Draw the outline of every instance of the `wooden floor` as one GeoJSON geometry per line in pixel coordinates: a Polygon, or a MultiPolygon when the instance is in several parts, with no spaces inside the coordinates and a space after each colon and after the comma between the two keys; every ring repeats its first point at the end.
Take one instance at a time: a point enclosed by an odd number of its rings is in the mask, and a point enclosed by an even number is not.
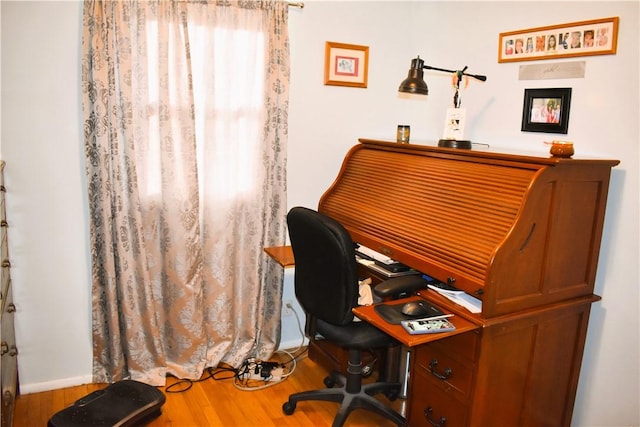
{"type": "MultiPolygon", "coordinates": [[[[270,427],[274,426],[317,427],[330,426],[338,407],[338,403],[324,402],[299,402],[293,415],[287,416],[282,413],[282,405],[292,393],[324,387],[323,380],[328,372],[305,356],[298,364],[295,371],[288,379],[274,386],[255,391],[243,391],[236,387],[231,379],[221,380],[208,379],[200,382],[195,382],[189,390],[177,393],[165,392],[166,400],[161,416],[150,423],[148,427],[163,427],[167,426],[184,427],[222,426],[227,427],[270,427]]],[[[45,392],[21,395],[17,398],[14,419],[14,427],[46,426],[50,417],[92,391],[106,387],[103,385],[91,384],[45,392]]],[[[348,418],[345,427],[367,426],[388,427],[396,425],[376,414],[358,408],[348,418]]],[[[392,405],[399,410],[404,402],[398,398],[392,405]]],[[[179,380],[170,377],[167,381],[167,387],[179,380]]],[[[379,398],[383,401],[389,403],[384,396],[379,398]]]]}

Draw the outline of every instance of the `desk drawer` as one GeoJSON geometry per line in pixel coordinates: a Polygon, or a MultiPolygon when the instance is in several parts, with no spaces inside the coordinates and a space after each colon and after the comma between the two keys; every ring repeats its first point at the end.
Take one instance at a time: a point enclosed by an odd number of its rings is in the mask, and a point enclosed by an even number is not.
{"type": "Polygon", "coordinates": [[[430,345],[449,355],[459,361],[467,365],[475,363],[477,344],[479,340],[479,335],[478,331],[472,331],[447,338],[439,340],[433,341],[430,345]]]}
{"type": "Polygon", "coordinates": [[[416,369],[414,373],[409,412],[408,417],[408,425],[411,427],[458,427],[467,426],[468,422],[468,406],[454,397],[454,393],[444,391],[438,387],[432,379],[427,377],[428,373],[421,369],[416,369]]]}
{"type": "Polygon", "coordinates": [[[436,341],[417,347],[415,353],[414,371],[422,371],[426,377],[430,379],[443,391],[454,394],[462,401],[467,401],[473,389],[474,373],[477,336],[476,332],[471,332],[436,341]]]}
{"type": "Polygon", "coordinates": [[[458,399],[465,401],[470,398],[473,382],[473,365],[464,364],[452,357],[447,353],[441,351],[436,347],[429,345],[425,345],[418,348],[416,352],[416,358],[414,368],[414,372],[421,372],[437,386],[440,390],[451,394],[455,394],[458,399]]]}

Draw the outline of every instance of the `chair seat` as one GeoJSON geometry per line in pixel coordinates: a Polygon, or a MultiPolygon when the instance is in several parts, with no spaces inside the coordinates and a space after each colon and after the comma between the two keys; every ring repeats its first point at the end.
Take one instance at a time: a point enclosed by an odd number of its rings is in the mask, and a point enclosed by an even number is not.
{"type": "Polygon", "coordinates": [[[392,346],[398,344],[398,342],[377,328],[365,322],[354,322],[345,326],[338,326],[325,322],[320,319],[316,319],[316,330],[325,338],[341,346],[361,350],[365,350],[392,346]]]}

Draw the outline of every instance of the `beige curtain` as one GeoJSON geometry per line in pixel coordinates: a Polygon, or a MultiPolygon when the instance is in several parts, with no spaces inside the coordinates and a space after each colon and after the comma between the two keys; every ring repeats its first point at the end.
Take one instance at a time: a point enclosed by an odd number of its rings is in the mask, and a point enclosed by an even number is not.
{"type": "Polygon", "coordinates": [[[285,243],[286,177],[286,144],[289,71],[287,4],[279,1],[88,1],[84,2],[82,64],[84,126],[91,237],[94,382],[113,381],[127,377],[162,386],[168,373],[183,378],[199,378],[205,368],[224,362],[237,367],[247,357],[269,358],[279,343],[282,282],[282,270],[264,254],[263,247],[285,243]]]}

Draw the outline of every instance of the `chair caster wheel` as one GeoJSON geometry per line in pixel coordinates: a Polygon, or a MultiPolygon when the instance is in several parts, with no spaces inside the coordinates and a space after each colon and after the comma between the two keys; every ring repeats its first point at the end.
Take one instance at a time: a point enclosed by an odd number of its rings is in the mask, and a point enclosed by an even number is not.
{"type": "Polygon", "coordinates": [[[293,403],[289,401],[288,401],[284,403],[282,407],[283,413],[286,415],[292,415],[294,412],[296,408],[296,403],[293,403]]]}
{"type": "Polygon", "coordinates": [[[328,388],[333,388],[336,384],[336,380],[331,376],[326,376],[323,381],[324,385],[328,388]]]}
{"type": "Polygon", "coordinates": [[[399,391],[395,390],[391,390],[384,393],[388,400],[392,402],[396,400],[397,399],[399,395],[399,391]]]}

